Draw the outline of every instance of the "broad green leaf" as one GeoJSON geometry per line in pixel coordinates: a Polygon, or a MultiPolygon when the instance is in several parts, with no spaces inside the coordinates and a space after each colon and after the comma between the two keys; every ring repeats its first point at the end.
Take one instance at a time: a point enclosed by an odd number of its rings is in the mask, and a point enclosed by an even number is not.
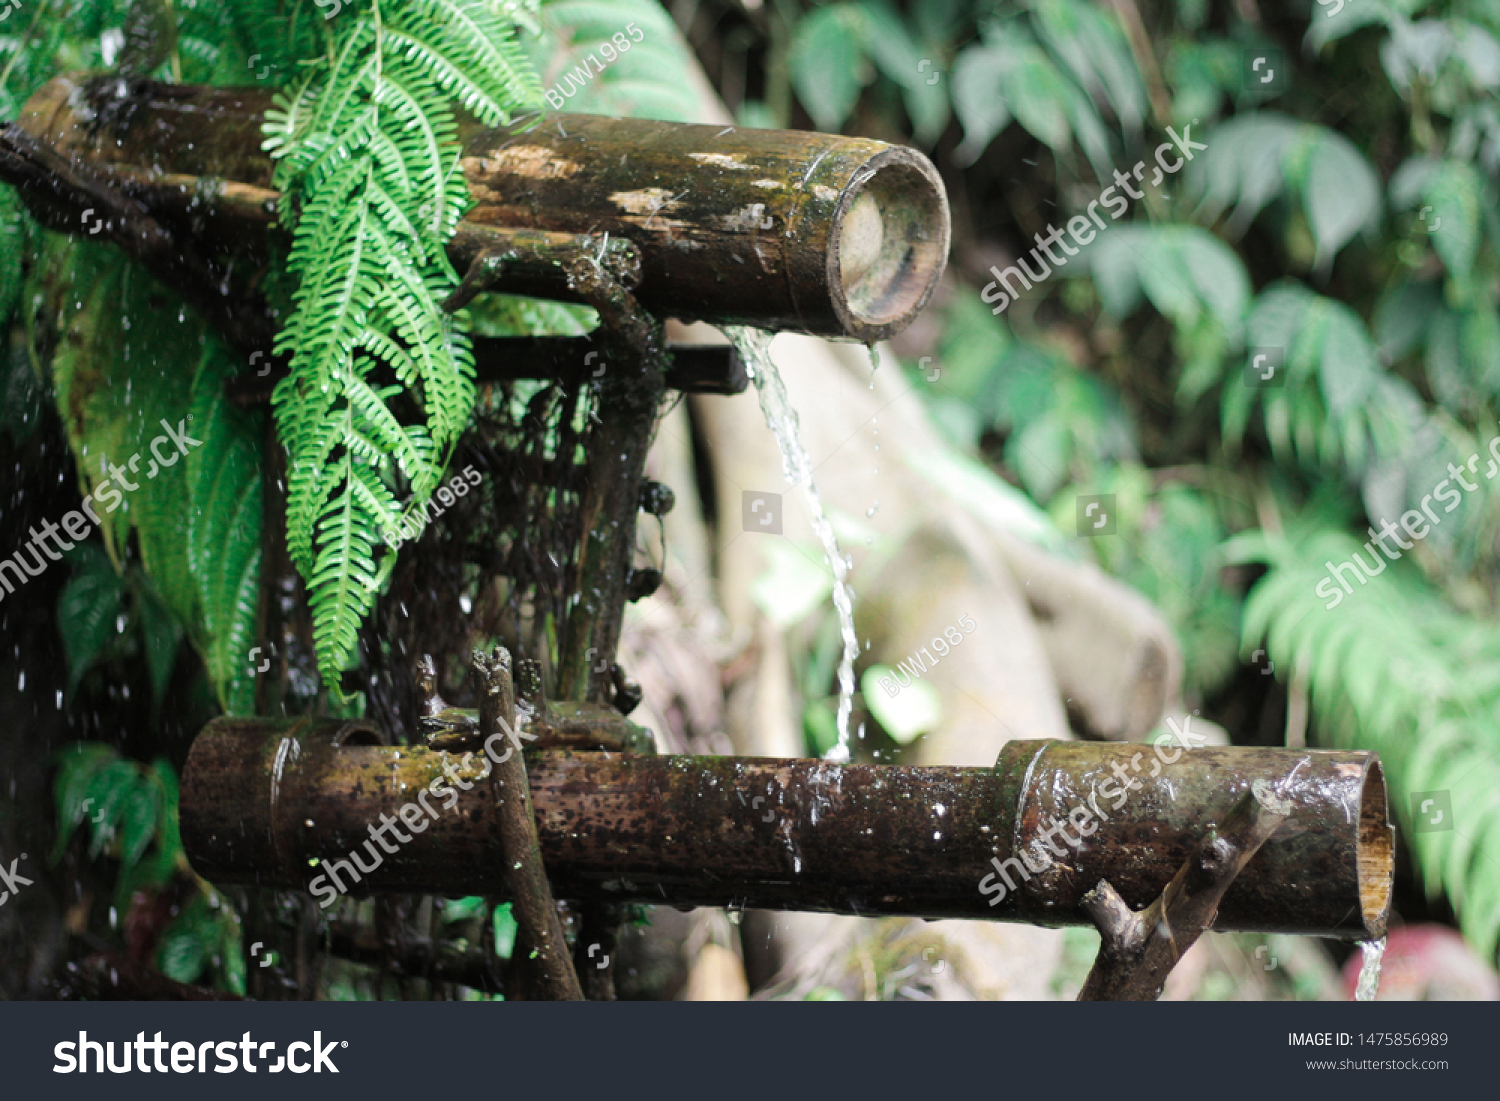
{"type": "Polygon", "coordinates": [[[752,583],[751,596],[759,609],[774,623],[783,630],[799,622],[827,599],[833,585],[832,572],[820,560],[822,552],[809,547],[801,548],[784,539],[764,540],[765,553],[769,562],[768,568],[752,583]]]}
{"type": "Polygon", "coordinates": [[[1410,282],[1403,284],[1382,300],[1376,311],[1374,329],[1380,354],[1387,363],[1393,363],[1409,354],[1423,342],[1432,319],[1443,307],[1441,294],[1435,284],[1410,282]]]}
{"type": "Polygon", "coordinates": [[[157,826],[158,847],[164,864],[170,869],[183,854],[179,820],[180,788],[178,779],[169,762],[163,758],[157,758],[147,770],[147,777],[156,787],[158,794],[159,819],[157,826]]]}
{"type": "Polygon", "coordinates": [[[12,310],[19,300],[22,287],[22,267],[24,234],[21,205],[16,191],[9,187],[0,187],[0,328],[8,328],[12,310]]]}
{"type": "Polygon", "coordinates": [[[120,820],[120,836],[122,847],[122,868],[127,871],[141,859],[156,833],[159,815],[158,790],[149,780],[139,777],[126,797],[120,820]]]}
{"type": "Polygon", "coordinates": [[[1348,139],[1330,129],[1318,127],[1302,192],[1303,200],[1317,247],[1317,264],[1324,266],[1331,263],[1333,255],[1359,231],[1373,227],[1378,220],[1381,206],[1381,191],[1378,178],[1366,160],[1348,139]]]}
{"type": "Polygon", "coordinates": [[[1013,61],[1013,51],[1006,45],[976,45],[966,48],[959,56],[954,67],[952,92],[955,111],[963,128],[964,140],[954,153],[961,163],[972,163],[1012,118],[1004,91],[1004,79],[1013,61]]]}
{"type": "Polygon", "coordinates": [[[1035,420],[1020,431],[1012,434],[1006,444],[1005,453],[1008,465],[1015,469],[1033,499],[1044,503],[1050,501],[1058,489],[1069,481],[1072,455],[1074,448],[1073,433],[1063,416],[1045,416],[1035,420]]]}
{"type": "Polygon", "coordinates": [[[1347,0],[1337,3],[1324,3],[1320,0],[1319,7],[1313,8],[1304,42],[1305,47],[1312,51],[1320,50],[1326,43],[1348,36],[1362,27],[1374,24],[1388,22],[1394,14],[1379,0],[1369,0],[1365,2],[1353,2],[1347,0]]]}
{"type": "Polygon", "coordinates": [[[1213,215],[1235,204],[1235,231],[1242,233],[1261,209],[1288,186],[1283,160],[1301,124],[1277,112],[1263,111],[1236,116],[1211,130],[1205,141],[1209,149],[1199,153],[1187,170],[1187,178],[1204,196],[1204,204],[1213,215]]]}
{"type": "Polygon", "coordinates": [[[470,896],[463,898],[446,900],[442,908],[442,921],[447,922],[455,922],[465,920],[484,913],[486,906],[484,898],[480,896],[470,896]]]}
{"type": "Polygon", "coordinates": [[[864,23],[862,39],[864,47],[884,75],[902,87],[925,84],[926,76],[919,67],[922,55],[912,34],[904,24],[900,16],[886,0],[860,0],[857,6],[864,23]]]}
{"type": "Polygon", "coordinates": [[[153,708],[159,708],[172,673],[183,629],[172,614],[145,584],[136,588],[137,603],[145,642],[146,655],[151,679],[153,708]]]}
{"type": "Polygon", "coordinates": [[[522,37],[537,69],[556,96],[563,74],[579,66],[590,56],[605,67],[580,89],[569,83],[565,110],[690,122],[705,122],[693,83],[682,78],[682,73],[694,62],[668,12],[653,0],[549,0],[540,6],[541,35],[522,37]],[[624,33],[630,49],[620,52],[615,33],[624,33]],[[616,57],[611,62],[599,47],[608,42],[616,57]]]}
{"type": "Polygon", "coordinates": [[[1455,20],[1451,25],[1454,39],[1454,52],[1463,62],[1475,87],[1486,89],[1500,88],[1500,45],[1489,31],[1472,22],[1455,20]]]}
{"type": "Polygon", "coordinates": [[[117,621],[123,613],[125,588],[122,581],[105,555],[93,543],[83,543],[68,555],[74,563],[74,571],[58,599],[58,623],[68,664],[67,690],[71,698],[83,677],[118,635],[117,621]]]}
{"type": "Polygon", "coordinates": [[[1432,246],[1456,281],[1465,281],[1471,272],[1483,232],[1483,182],[1473,165],[1449,159],[1442,161],[1423,184],[1422,197],[1431,209],[1424,224],[1430,231],[1432,246]]]}
{"type": "Polygon", "coordinates": [[[117,759],[108,763],[92,776],[87,791],[85,815],[88,819],[91,827],[90,859],[94,859],[115,839],[127,799],[136,787],[138,771],[135,765],[124,760],[117,759]]]}
{"type": "Polygon", "coordinates": [[[1147,105],[1144,87],[1124,33],[1116,21],[1103,10],[1079,0],[1043,0],[1034,7],[1036,22],[1043,42],[1063,59],[1072,75],[1094,98],[1108,103],[1126,130],[1138,131],[1144,119],[1147,105]]]}
{"type": "Polygon", "coordinates": [[[855,5],[840,3],[817,9],[802,19],[795,29],[787,62],[799,97],[820,130],[837,132],[852,112],[863,84],[864,51],[862,14],[855,5]]]}
{"type": "Polygon", "coordinates": [[[49,858],[54,863],[61,857],[77,826],[86,818],[91,818],[97,811],[96,804],[84,805],[89,799],[89,790],[97,774],[118,759],[118,753],[112,747],[93,742],[79,742],[65,748],[56,757],[57,772],[54,782],[54,800],[57,816],[57,838],[49,858]]]}
{"type": "Polygon", "coordinates": [[[866,669],[861,677],[861,691],[867,706],[885,731],[900,745],[908,745],[921,734],[935,729],[942,716],[941,698],[937,689],[928,681],[919,677],[913,678],[903,671],[897,678],[897,671],[888,666],[876,664],[866,669]]]}
{"type": "Polygon", "coordinates": [[[1351,310],[1339,303],[1331,303],[1323,339],[1319,375],[1320,388],[1332,416],[1341,419],[1359,406],[1369,395],[1379,369],[1375,356],[1375,350],[1362,322],[1351,310]]]}
{"type": "Polygon", "coordinates": [[[1460,332],[1460,354],[1476,386],[1488,395],[1500,394],[1500,317],[1493,308],[1482,308],[1465,313],[1460,332]]]}
{"type": "Polygon", "coordinates": [[[512,903],[506,902],[495,907],[492,916],[494,953],[501,958],[509,959],[513,951],[518,928],[518,924],[512,913],[512,903]]]}
{"type": "Polygon", "coordinates": [[[196,895],[185,907],[163,934],[157,949],[157,968],[168,977],[180,983],[192,983],[198,980],[208,959],[220,940],[220,932],[212,912],[202,895],[196,895]]]}
{"type": "Polygon", "coordinates": [[[1069,148],[1072,132],[1068,112],[1073,93],[1051,62],[1038,47],[1030,46],[1018,50],[1012,62],[1001,72],[1001,83],[1009,110],[1025,129],[1056,152],[1062,153],[1069,148]]]}

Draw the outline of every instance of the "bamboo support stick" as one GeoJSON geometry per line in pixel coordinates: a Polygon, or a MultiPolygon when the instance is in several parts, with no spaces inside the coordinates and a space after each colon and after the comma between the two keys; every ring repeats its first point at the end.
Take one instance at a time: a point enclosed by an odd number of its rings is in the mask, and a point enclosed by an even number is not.
{"type": "Polygon", "coordinates": [[[1212,825],[1163,893],[1140,913],[1133,912],[1105,879],[1083,897],[1082,906],[1100,930],[1102,942],[1098,958],[1077,1000],[1154,1000],[1159,997],[1169,972],[1214,921],[1224,893],[1258,850],[1292,814],[1293,803],[1274,792],[1266,781],[1258,778],[1220,824],[1212,825]]]}

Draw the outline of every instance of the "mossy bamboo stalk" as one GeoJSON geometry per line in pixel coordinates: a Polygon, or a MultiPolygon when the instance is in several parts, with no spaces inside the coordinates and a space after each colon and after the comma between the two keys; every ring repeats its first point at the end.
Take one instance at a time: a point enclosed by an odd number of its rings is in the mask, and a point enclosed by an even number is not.
{"type": "MultiPolygon", "coordinates": [[[[1278,784],[1306,757],[1289,792],[1292,815],[1240,873],[1223,898],[1214,927],[1366,939],[1383,935],[1390,905],[1393,842],[1380,763],[1370,753],[1209,747],[1185,751],[1152,774],[1130,762],[1150,746],[1019,740],[1006,745],[994,769],[837,765],[817,761],[528,751],[527,767],[543,859],[558,898],[992,919],[1054,925],[1090,924],[1083,897],[1105,879],[1131,907],[1141,908],[1159,896],[1214,822],[1221,822],[1256,779],[1278,784]],[[1021,875],[1021,854],[1045,843],[1053,826],[1097,802],[1104,819],[1047,868],[1021,875]],[[1116,808],[1096,788],[1122,769],[1137,786],[1116,808]],[[1009,870],[1014,888],[996,897],[979,886],[999,865],[1009,870]]],[[[196,870],[211,881],[306,889],[317,866],[364,844],[370,828],[448,770],[471,785],[486,774],[482,753],[465,762],[424,748],[330,745],[326,723],[224,718],[210,723],[195,743],[185,770],[182,806],[183,841],[196,870]]],[[[424,892],[455,896],[503,891],[493,809],[479,784],[366,875],[356,890],[424,892]]]]}
{"type": "MultiPolygon", "coordinates": [[[[874,341],[900,331],[923,309],[946,263],[950,229],[946,194],[933,165],[916,150],[865,139],[797,131],[757,130],[559,113],[467,135],[462,165],[476,203],[449,249],[460,271],[484,248],[487,232],[529,230],[567,238],[589,233],[632,242],[641,252],[641,306],[658,315],[874,341]]],[[[61,154],[115,170],[120,190],[147,208],[183,215],[211,249],[261,249],[279,197],[270,187],[272,162],[260,149],[260,120],[271,98],[264,90],[197,87],[72,75],[56,78],[31,98],[17,123],[61,154]]],[[[517,270],[504,278],[548,285],[547,274],[517,270]]]]}

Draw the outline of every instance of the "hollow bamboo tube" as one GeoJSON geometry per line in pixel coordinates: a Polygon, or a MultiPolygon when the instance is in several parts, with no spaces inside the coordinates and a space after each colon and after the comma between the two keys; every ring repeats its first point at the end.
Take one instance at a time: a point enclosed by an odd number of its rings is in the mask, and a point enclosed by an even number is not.
{"type": "Polygon", "coordinates": [[[581,115],[560,115],[478,135],[469,142],[462,162],[476,203],[467,220],[479,224],[535,227],[552,231],[607,233],[632,240],[642,250],[642,304],[668,302],[673,316],[874,341],[900,330],[923,308],[947,260],[950,220],[943,185],[931,163],[915,150],[864,139],[795,131],[753,130],[581,115]]]}
{"type": "MultiPolygon", "coordinates": [[[[638,295],[644,307],[660,315],[874,341],[901,331],[925,305],[946,263],[950,230],[946,193],[933,165],[918,151],[871,140],[797,131],[754,130],[559,113],[468,135],[461,163],[476,202],[449,251],[460,270],[494,229],[530,229],[565,235],[594,234],[629,239],[641,250],[643,282],[638,295]]],[[[56,78],[28,100],[19,123],[62,153],[112,166],[128,192],[147,204],[188,205],[199,229],[218,244],[263,235],[279,195],[270,190],[272,162],[260,149],[259,121],[271,98],[263,90],[196,87],[73,75],[56,78]]]]}
{"type": "MultiPolygon", "coordinates": [[[[1290,788],[1294,814],[1239,875],[1223,901],[1215,927],[1365,939],[1383,935],[1390,902],[1393,839],[1379,758],[1367,753],[1246,748],[1181,750],[1153,776],[1151,746],[1019,740],[1006,745],[993,769],[828,764],[822,761],[529,751],[527,762],[543,858],[559,898],[991,919],[1051,925],[1090,924],[1079,901],[1101,879],[1107,879],[1133,908],[1155,899],[1211,824],[1221,819],[1256,778],[1278,784],[1302,762],[1290,788]],[[1092,801],[1103,814],[1079,846],[1052,835],[1064,852],[1050,869],[1021,875],[1021,850],[1045,843],[1046,829],[1092,801]],[[1118,765],[1134,783],[1119,806],[1096,790],[1118,765]],[[996,866],[1007,868],[1015,888],[995,896],[996,866]]],[[[377,853],[381,864],[357,881],[340,871],[341,882],[355,891],[415,891],[453,896],[503,893],[504,865],[482,752],[468,762],[423,748],[331,744],[328,721],[217,719],[198,736],[185,769],[181,807],[184,844],[195,869],[211,881],[304,889],[357,847],[366,866],[377,853]],[[424,828],[384,853],[368,833],[440,778],[445,764],[472,789],[426,800],[438,814],[406,813],[424,828]]]]}

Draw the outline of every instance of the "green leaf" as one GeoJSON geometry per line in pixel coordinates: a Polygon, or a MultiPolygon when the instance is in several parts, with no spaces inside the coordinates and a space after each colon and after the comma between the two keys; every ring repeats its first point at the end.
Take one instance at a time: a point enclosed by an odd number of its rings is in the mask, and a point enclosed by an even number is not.
{"type": "Polygon", "coordinates": [[[148,780],[139,777],[125,799],[120,822],[120,836],[122,847],[122,868],[127,871],[136,864],[144,854],[156,833],[159,819],[158,788],[148,780]]]}
{"type": "Polygon", "coordinates": [[[84,675],[97,662],[117,636],[117,621],[123,610],[125,586],[106,556],[94,543],[82,543],[69,553],[75,564],[74,572],[58,598],[58,623],[68,664],[67,692],[72,697],[84,675]]]}
{"type": "Polygon", "coordinates": [[[24,232],[22,208],[16,191],[9,187],[0,187],[0,332],[8,328],[12,311],[20,298],[22,286],[22,267],[24,232]]]}
{"type": "Polygon", "coordinates": [[[833,588],[833,576],[830,568],[822,562],[823,551],[810,546],[802,546],[783,540],[768,540],[764,543],[768,566],[752,583],[751,596],[757,607],[782,630],[799,622],[825,601],[833,588]]]}
{"type": "Polygon", "coordinates": [[[1130,50],[1129,42],[1119,24],[1101,10],[1079,0],[1043,0],[1035,6],[1035,20],[1043,42],[1066,63],[1072,76],[1094,99],[1108,102],[1123,126],[1130,131],[1138,131],[1144,121],[1147,104],[1144,86],[1130,50]]]}
{"type": "Polygon", "coordinates": [[[1316,265],[1325,266],[1331,263],[1333,255],[1360,230],[1373,228],[1378,220],[1381,207],[1381,192],[1378,177],[1363,156],[1349,140],[1335,131],[1317,126],[1302,195],[1317,249],[1316,265]]]}
{"type": "Polygon", "coordinates": [[[1467,312],[1463,317],[1460,332],[1460,354],[1478,388],[1490,395],[1500,394],[1500,315],[1492,308],[1483,308],[1467,312]]]}
{"type": "Polygon", "coordinates": [[[864,63],[863,21],[860,10],[853,4],[839,3],[816,9],[801,20],[795,29],[788,57],[788,64],[798,96],[820,130],[837,132],[852,112],[863,84],[862,71],[864,63]]]}
{"type": "Polygon", "coordinates": [[[159,811],[156,834],[163,863],[169,869],[181,858],[185,859],[181,840],[179,820],[180,788],[178,779],[169,762],[163,758],[157,758],[147,770],[147,778],[155,785],[158,795],[156,800],[159,811]]]}
{"type": "Polygon", "coordinates": [[[961,164],[969,164],[976,160],[993,139],[1009,122],[1012,116],[1004,92],[1004,79],[1012,60],[1012,50],[1005,45],[976,45],[966,48],[955,61],[952,92],[955,111],[964,130],[964,140],[954,153],[961,164]]]}
{"type": "Polygon", "coordinates": [[[77,826],[86,818],[96,813],[96,806],[91,803],[86,810],[84,804],[89,801],[89,791],[97,774],[119,758],[113,747],[91,742],[78,742],[64,749],[57,755],[57,770],[54,782],[54,799],[57,815],[57,838],[49,858],[54,863],[61,858],[77,826]]]}
{"type": "Polygon", "coordinates": [[[94,860],[115,839],[127,799],[135,789],[138,773],[136,766],[127,761],[117,759],[108,763],[93,775],[89,784],[85,804],[93,803],[86,812],[92,829],[89,857],[94,860]]]}
{"type": "Polygon", "coordinates": [[[207,902],[202,895],[197,895],[187,905],[162,935],[157,951],[157,968],[169,978],[179,983],[193,983],[198,980],[208,959],[220,940],[220,931],[207,902]]]}
{"type": "Polygon", "coordinates": [[[908,745],[921,734],[935,728],[942,716],[941,698],[936,688],[928,681],[902,673],[899,681],[892,667],[877,664],[865,669],[861,679],[861,691],[867,706],[885,731],[900,745],[908,745]]]}
{"type": "Polygon", "coordinates": [[[1377,308],[1374,327],[1380,356],[1388,363],[1393,363],[1409,354],[1423,343],[1432,318],[1443,309],[1442,297],[1435,284],[1410,282],[1401,285],[1383,299],[1377,308]]]}
{"type": "Polygon", "coordinates": [[[1431,235],[1432,246],[1456,281],[1465,281],[1471,273],[1483,230],[1483,182],[1472,164],[1449,159],[1442,161],[1423,184],[1423,198],[1431,210],[1426,225],[1431,235]]]}
{"type": "Polygon", "coordinates": [[[1013,434],[1007,442],[1005,452],[1007,464],[1015,469],[1025,487],[1035,500],[1045,503],[1051,500],[1056,491],[1070,480],[1071,459],[1074,449],[1073,433],[1066,418],[1060,415],[1038,418],[1021,431],[1013,434]]]}
{"type": "Polygon", "coordinates": [[[1018,50],[1001,75],[1001,82],[1009,109],[1024,129],[1060,154],[1069,148],[1072,136],[1068,107],[1072,99],[1071,90],[1051,62],[1038,47],[1028,46],[1018,50]]]}
{"type": "Polygon", "coordinates": [[[1320,387],[1332,417],[1343,418],[1361,405],[1370,394],[1379,370],[1374,347],[1360,319],[1345,305],[1329,301],[1330,311],[1324,333],[1319,373],[1320,387]]]}
{"type": "Polygon", "coordinates": [[[513,951],[518,929],[518,924],[512,913],[512,903],[506,902],[495,907],[492,916],[492,924],[494,939],[494,953],[500,957],[509,960],[513,951]]]}
{"type": "Polygon", "coordinates": [[[445,900],[442,913],[443,922],[455,922],[465,920],[484,913],[486,904],[484,898],[480,896],[470,896],[465,898],[445,900]]]}
{"type": "Polygon", "coordinates": [[[135,589],[152,686],[153,711],[158,710],[171,676],[183,631],[181,625],[150,589],[148,585],[142,584],[135,589]]]}
{"type": "Polygon", "coordinates": [[[691,122],[700,120],[701,109],[693,83],[680,78],[689,66],[696,63],[666,9],[654,0],[549,0],[540,7],[542,34],[525,39],[536,68],[548,82],[556,97],[571,89],[573,94],[566,97],[566,110],[691,122]],[[601,64],[606,60],[599,47],[609,41],[617,56],[580,91],[573,82],[562,90],[562,76],[592,54],[601,64]],[[620,53],[613,35],[625,33],[630,49],[620,53]]]}

